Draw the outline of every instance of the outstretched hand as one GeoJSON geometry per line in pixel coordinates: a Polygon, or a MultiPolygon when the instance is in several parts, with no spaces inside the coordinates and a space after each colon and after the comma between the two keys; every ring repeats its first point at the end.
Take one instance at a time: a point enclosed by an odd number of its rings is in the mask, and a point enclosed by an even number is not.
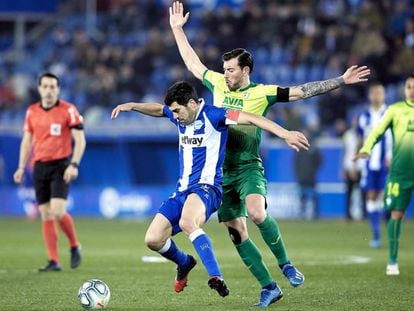
{"type": "Polygon", "coordinates": [[[296,131],[289,131],[285,139],[284,139],[288,146],[298,152],[301,148],[307,150],[309,149],[310,145],[307,139],[303,133],[296,131]]]}
{"type": "Polygon", "coordinates": [[[363,66],[359,67],[358,65],[353,65],[346,70],[342,77],[343,77],[345,85],[346,84],[353,84],[368,81],[368,78],[365,78],[370,75],[370,70],[367,66],[363,66]]]}
{"type": "Polygon", "coordinates": [[[359,153],[355,154],[353,158],[353,162],[355,162],[360,159],[367,159],[369,158],[369,154],[365,153],[359,153]]]}
{"type": "Polygon", "coordinates": [[[190,13],[188,11],[184,16],[184,10],[182,2],[178,1],[175,1],[169,9],[170,19],[170,24],[171,28],[178,28],[183,27],[183,25],[187,22],[190,13]]]}
{"type": "Polygon", "coordinates": [[[134,105],[133,103],[125,103],[117,106],[113,109],[111,115],[111,119],[113,119],[117,118],[120,112],[127,112],[132,110],[134,105]]]}

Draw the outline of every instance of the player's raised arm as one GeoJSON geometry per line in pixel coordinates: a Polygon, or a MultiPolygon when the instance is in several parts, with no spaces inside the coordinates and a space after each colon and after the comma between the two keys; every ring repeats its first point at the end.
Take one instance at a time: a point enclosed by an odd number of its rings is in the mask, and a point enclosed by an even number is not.
{"type": "Polygon", "coordinates": [[[237,115],[238,113],[237,122],[239,124],[254,125],[275,135],[285,140],[285,141],[293,150],[299,151],[300,148],[308,150],[310,145],[307,139],[303,133],[295,131],[289,131],[285,129],[276,123],[262,116],[255,115],[247,112],[235,111],[229,111],[230,114],[233,113],[237,115]]]}
{"type": "Polygon", "coordinates": [[[367,66],[359,66],[355,65],[348,68],[343,75],[338,77],[322,81],[315,81],[292,87],[289,88],[289,101],[291,101],[308,98],[317,95],[322,94],[347,84],[354,84],[367,81],[368,79],[367,77],[370,73],[370,69],[367,68],[367,66]]]}
{"type": "Polygon", "coordinates": [[[121,104],[114,108],[111,114],[111,119],[113,119],[117,118],[121,111],[122,112],[127,112],[134,111],[151,116],[156,117],[164,117],[163,110],[163,105],[158,103],[138,103],[131,102],[127,103],[121,104]]]}
{"type": "Polygon", "coordinates": [[[200,60],[198,56],[193,49],[189,43],[183,29],[184,24],[187,22],[190,13],[188,12],[184,15],[183,5],[180,1],[175,1],[169,9],[170,19],[170,25],[181,56],[187,68],[197,79],[201,80],[203,79],[203,75],[207,68],[200,60]]]}

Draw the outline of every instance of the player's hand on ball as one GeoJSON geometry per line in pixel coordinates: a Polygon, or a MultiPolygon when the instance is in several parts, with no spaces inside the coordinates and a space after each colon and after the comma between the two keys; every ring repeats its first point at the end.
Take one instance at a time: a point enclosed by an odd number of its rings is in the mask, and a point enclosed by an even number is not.
{"type": "Polygon", "coordinates": [[[190,13],[188,11],[184,16],[184,10],[183,5],[180,1],[175,1],[169,9],[170,19],[170,24],[171,28],[183,27],[183,25],[187,22],[190,13]]]}
{"type": "Polygon", "coordinates": [[[353,84],[361,82],[364,82],[368,80],[366,77],[370,75],[370,70],[367,66],[363,66],[359,67],[358,65],[354,65],[350,67],[349,67],[343,75],[344,83],[347,84],[353,84]]]}
{"type": "Polygon", "coordinates": [[[302,149],[308,150],[310,145],[307,139],[303,133],[296,131],[289,131],[287,137],[286,135],[285,141],[291,148],[298,152],[301,148],[302,149]]]}

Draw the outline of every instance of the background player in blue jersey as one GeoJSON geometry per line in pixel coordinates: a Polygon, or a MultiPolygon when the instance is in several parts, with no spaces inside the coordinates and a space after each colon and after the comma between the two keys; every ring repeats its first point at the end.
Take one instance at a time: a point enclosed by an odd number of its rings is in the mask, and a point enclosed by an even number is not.
{"type": "Polygon", "coordinates": [[[148,228],[145,238],[145,243],[151,249],[177,264],[177,273],[174,283],[175,292],[181,292],[187,284],[187,275],[196,264],[195,258],[178,249],[171,237],[182,230],[190,239],[209,275],[208,285],[223,297],[228,295],[229,291],[224,281],[210,240],[201,227],[218,208],[222,198],[222,169],[228,132],[227,127],[231,124],[253,124],[284,139],[288,145],[297,151],[301,148],[307,149],[309,145],[307,139],[301,132],[287,131],[273,122],[263,117],[232,110],[227,110],[210,105],[205,105],[203,100],[199,100],[194,88],[188,82],[177,82],[168,89],[165,99],[165,106],[158,103],[127,103],[119,105],[112,111],[111,118],[116,118],[121,111],[135,111],[155,117],[167,117],[177,126],[179,134],[179,153],[180,177],[178,181],[176,191],[162,205],[148,228]]]}
{"type": "MultiPolygon", "coordinates": [[[[364,164],[362,169],[361,186],[366,195],[366,207],[368,219],[370,223],[372,232],[372,239],[370,242],[370,247],[377,248],[381,246],[380,226],[383,213],[383,190],[384,188],[392,153],[392,139],[391,132],[388,130],[382,138],[377,143],[372,150],[371,154],[364,164]]],[[[360,145],[362,146],[362,141],[366,139],[371,131],[381,120],[385,112],[387,107],[385,103],[385,91],[383,86],[379,83],[374,83],[369,86],[368,95],[370,104],[368,109],[362,112],[358,119],[358,134],[361,141],[360,145]]]]}

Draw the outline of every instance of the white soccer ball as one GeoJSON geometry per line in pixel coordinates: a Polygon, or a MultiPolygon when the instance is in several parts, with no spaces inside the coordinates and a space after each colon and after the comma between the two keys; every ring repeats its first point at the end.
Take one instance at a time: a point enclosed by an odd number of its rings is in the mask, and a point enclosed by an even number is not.
{"type": "Polygon", "coordinates": [[[98,279],[92,279],[87,281],[79,288],[78,295],[78,299],[82,307],[86,309],[102,309],[106,307],[110,299],[110,290],[108,286],[102,281],[98,279]]]}

